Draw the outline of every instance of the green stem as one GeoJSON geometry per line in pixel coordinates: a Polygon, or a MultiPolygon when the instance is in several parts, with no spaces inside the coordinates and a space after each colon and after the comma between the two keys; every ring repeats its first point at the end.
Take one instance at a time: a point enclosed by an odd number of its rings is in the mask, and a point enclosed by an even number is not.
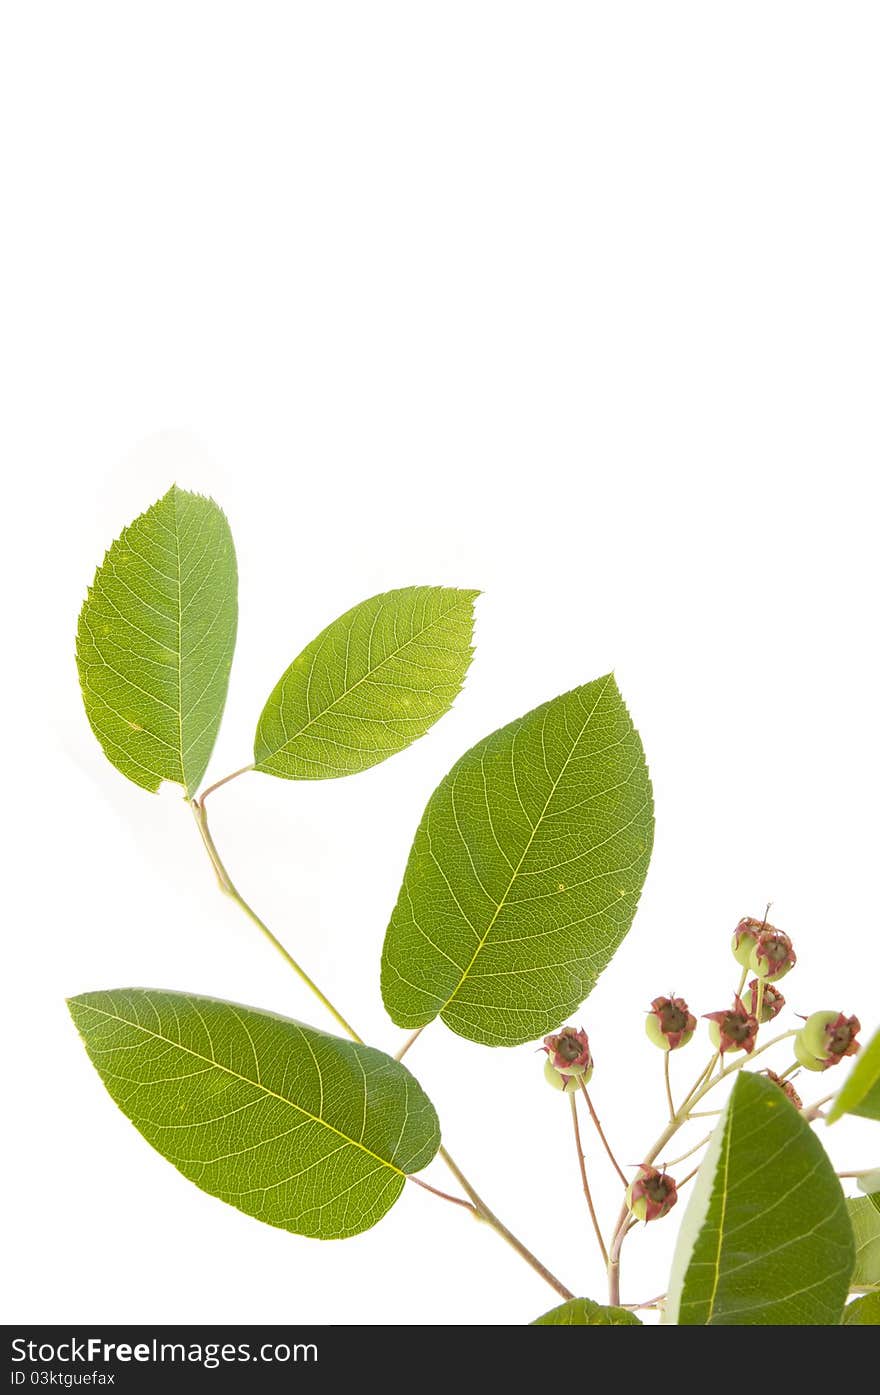
{"type": "Polygon", "coordinates": [[[607,1269],[608,1261],[608,1253],[601,1233],[590,1190],[587,1177],[584,1152],[581,1138],[577,1113],[577,1102],[575,1093],[571,1091],[569,1098],[574,1135],[583,1191],[596,1237],[604,1263],[607,1269]]]}
{"type": "Polygon", "coordinates": [[[263,921],[241,895],[233,883],[221,859],[209,829],[206,810],[202,801],[192,800],[191,807],[203,842],[215,871],[221,890],[232,899],[257,927],[309,990],[313,993],[350,1038],[359,1044],[364,1044],[362,1039],[301,966],[291,955],[263,921]]]}
{"type": "Polygon", "coordinates": [[[674,1118],[676,1112],[671,1091],[670,1074],[670,1050],[664,1051],[664,1081],[669,1111],[669,1115],[670,1119],[674,1118]]]}
{"type": "MultiPolygon", "coordinates": [[[[190,805],[204,845],[215,872],[220,888],[242,910],[353,1041],[363,1046],[363,1040],[240,894],[231,879],[219,854],[209,828],[203,795],[200,799],[193,799],[190,805]]],[[[500,1220],[481,1198],[446,1150],[441,1146],[439,1153],[470,1199],[477,1214],[511,1245],[524,1260],[565,1300],[575,1297],[500,1220]]],[[[457,1200],[420,1181],[425,1188],[451,1201],[457,1200]]],[[[230,776],[217,784],[223,784],[236,776],[230,776]]],[[[243,773],[247,766],[234,775],[243,773]]]]}

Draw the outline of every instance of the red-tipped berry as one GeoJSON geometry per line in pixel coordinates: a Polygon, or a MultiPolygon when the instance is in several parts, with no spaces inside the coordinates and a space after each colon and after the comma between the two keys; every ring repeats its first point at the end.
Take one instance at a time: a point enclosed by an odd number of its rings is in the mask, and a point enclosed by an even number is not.
{"type": "Polygon", "coordinates": [[[731,946],[735,960],[743,967],[748,968],[750,954],[756,942],[759,931],[764,928],[766,922],[750,917],[743,917],[734,929],[731,946]]]}
{"type": "Polygon", "coordinates": [[[783,977],[796,964],[796,957],[790,937],[784,932],[767,925],[758,935],[749,957],[748,966],[751,971],[767,982],[773,982],[783,977]]]}
{"type": "Polygon", "coordinates": [[[576,1076],[588,1082],[593,1072],[593,1061],[586,1032],[572,1027],[565,1027],[558,1033],[545,1037],[543,1049],[547,1052],[549,1065],[556,1071],[569,1077],[576,1076]]]}
{"type": "Polygon", "coordinates": [[[645,1165],[641,1167],[637,1177],[626,1189],[626,1205],[634,1217],[645,1222],[664,1217],[677,1201],[677,1187],[673,1178],[653,1167],[645,1165]]]}
{"type": "Polygon", "coordinates": [[[709,1035],[712,1042],[721,1053],[743,1050],[750,1054],[754,1048],[758,1027],[757,1019],[747,1010],[741,999],[737,996],[731,1009],[703,1015],[710,1021],[709,1035]]]}
{"type": "Polygon", "coordinates": [[[691,1039],[696,1028],[696,1019],[690,1012],[687,1004],[683,998],[656,997],[652,1002],[651,1009],[646,1020],[646,1031],[649,1038],[655,1045],[667,1051],[674,1050],[687,1044],[691,1039]]]}
{"type": "Polygon", "coordinates": [[[790,1081],[781,1077],[771,1070],[767,1069],[761,1073],[779,1087],[794,1106],[799,1109],[803,1106],[801,1098],[790,1081]]]}
{"type": "MultiPolygon", "coordinates": [[[[759,1022],[763,1024],[773,1020],[785,1005],[785,999],[779,990],[765,981],[759,1022]]],[[[743,995],[743,1002],[746,1009],[751,1015],[756,1015],[758,996],[758,979],[753,979],[743,995]]]]}
{"type": "Polygon", "coordinates": [[[794,1047],[797,1060],[807,1069],[821,1071],[839,1063],[847,1056],[856,1054],[861,1047],[856,1037],[861,1025],[856,1016],[846,1017],[841,1013],[830,1011],[819,1011],[809,1016],[795,1038],[794,1047]]]}

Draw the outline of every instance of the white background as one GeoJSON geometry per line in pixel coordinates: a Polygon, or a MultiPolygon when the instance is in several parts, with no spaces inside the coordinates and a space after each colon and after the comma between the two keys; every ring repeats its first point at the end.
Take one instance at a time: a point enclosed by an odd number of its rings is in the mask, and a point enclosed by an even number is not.
{"type": "MultiPolygon", "coordinates": [[[[195,1189],[148,1147],[105,1094],[66,1015],[65,995],[130,984],[195,989],[332,1025],[215,886],[179,790],[151,798],[107,765],[81,711],[72,652],[77,609],[105,545],[172,482],[214,494],[230,516],[241,570],[240,639],[213,777],[247,761],[257,712],[282,669],[318,629],[361,597],[419,581],[480,587],[477,657],[455,710],[409,752],[348,781],[294,784],[252,774],[214,798],[215,834],[239,885],[372,1043],[395,1050],[403,1035],[385,1019],[378,991],[378,952],[425,799],[456,756],[485,733],[556,693],[614,668],[649,753],[658,814],[655,855],[635,927],[582,1013],[597,1061],[593,1095],[623,1162],[635,1163],[664,1120],[660,1056],[643,1035],[650,998],[675,989],[700,1013],[726,1005],[736,975],[727,940],[739,915],[764,911],[794,936],[801,963],[784,988],[794,1008],[857,1011],[868,1033],[878,1024],[876,512],[878,337],[878,11],[874,4],[418,4],[44,4],[5,6],[0,61],[3,145],[4,799],[5,1316],[10,1320],[526,1322],[554,1303],[553,1293],[488,1230],[412,1187],[381,1225],[356,1240],[320,1244],[267,1228],[195,1189]]],[[[566,1102],[546,1088],[533,1047],[491,1053],[433,1025],[407,1058],[439,1109],[449,1147],[493,1206],[577,1292],[601,1298],[604,1284],[579,1192],[566,1102]]],[[[678,1215],[627,1240],[622,1295],[631,1302],[662,1293],[678,1215]]],[[[838,1167],[880,1162],[871,1125],[851,1120],[829,1132],[838,1167]]],[[[618,1206],[615,1180],[587,1130],[589,1164],[606,1226],[618,1206]]],[[[696,1044],[673,1063],[679,1086],[703,1063],[696,1044]]],[[[806,1080],[808,1100],[832,1088],[828,1077],[806,1080]]]]}

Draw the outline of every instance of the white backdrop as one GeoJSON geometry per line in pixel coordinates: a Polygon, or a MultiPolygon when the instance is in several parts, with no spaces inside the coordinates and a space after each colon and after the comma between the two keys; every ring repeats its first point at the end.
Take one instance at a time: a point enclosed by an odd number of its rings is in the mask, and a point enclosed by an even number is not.
{"type": "MultiPolygon", "coordinates": [[[[614,668],[646,746],[656,793],[657,845],[636,925],[581,1014],[598,1062],[592,1092],[622,1161],[633,1164],[663,1123],[661,1059],[642,1032],[649,999],[675,989],[700,1013],[726,1005],[735,973],[727,939],[739,916],[764,911],[794,936],[801,963],[784,990],[798,1011],[837,1006],[877,1026],[876,470],[878,439],[878,10],[873,4],[259,4],[45,4],[5,6],[0,51],[5,508],[5,1116],[6,1320],[526,1322],[555,1303],[553,1293],[488,1230],[412,1187],[380,1226],[350,1242],[313,1243],[261,1225],[195,1189],[148,1147],[105,1094],[66,1015],[65,995],[129,984],[195,989],[333,1026],[216,887],[178,790],[150,797],[108,767],[81,711],[72,652],[77,610],[105,545],[172,482],[215,495],[231,519],[241,573],[240,637],[213,777],[248,761],[255,717],[282,668],[331,617],[382,588],[425,582],[479,587],[476,660],[453,712],[411,750],[351,780],[298,785],[252,774],[214,797],[213,824],[234,879],[370,1041],[394,1051],[403,1037],[384,1017],[378,990],[378,955],[415,827],[430,790],[467,745],[544,699],[614,668]]],[[[603,1278],[580,1195],[565,1100],[545,1087],[533,1047],[491,1053],[433,1025],[406,1059],[436,1102],[449,1146],[490,1203],[576,1292],[602,1298],[603,1278]]],[[[626,1241],[622,1296],[632,1302],[662,1292],[679,1213],[626,1241]]],[[[870,1124],[844,1120],[828,1137],[841,1168],[880,1162],[870,1124]]],[[[587,1131],[591,1174],[606,1226],[619,1204],[614,1177],[587,1131]]],[[[673,1066],[680,1085],[703,1059],[694,1045],[673,1066]]],[[[830,1089],[828,1076],[806,1081],[807,1099],[830,1089]]]]}

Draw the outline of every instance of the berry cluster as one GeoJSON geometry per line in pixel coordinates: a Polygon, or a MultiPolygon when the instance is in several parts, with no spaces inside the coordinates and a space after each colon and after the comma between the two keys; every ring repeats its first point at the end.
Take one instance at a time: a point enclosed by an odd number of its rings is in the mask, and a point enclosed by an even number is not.
{"type": "MultiPolygon", "coordinates": [[[[733,932],[731,949],[743,972],[731,1006],[702,1015],[709,1022],[708,1035],[717,1055],[703,1078],[711,1081],[713,1065],[728,1053],[753,1053],[760,1026],[775,1019],[785,1005],[785,997],[775,985],[795,966],[797,959],[790,936],[764,920],[743,916],[733,932]]],[[[781,1076],[768,1069],[762,1073],[780,1088],[794,1106],[801,1109],[801,1099],[788,1076],[799,1067],[812,1071],[825,1071],[858,1051],[859,1018],[824,1009],[802,1018],[803,1026],[792,1033],[795,1061],[781,1076]]],[[[568,1026],[544,1038],[545,1078],[556,1089],[570,1094],[588,1083],[595,1068],[586,1031],[568,1026]]],[[[646,1020],[646,1034],[657,1047],[668,1053],[683,1048],[693,1039],[698,1023],[683,997],[659,996],[652,1001],[646,1020]]],[[[665,1216],[678,1200],[676,1180],[651,1165],[643,1164],[626,1190],[626,1205],[634,1218],[647,1221],[665,1216]]]]}

